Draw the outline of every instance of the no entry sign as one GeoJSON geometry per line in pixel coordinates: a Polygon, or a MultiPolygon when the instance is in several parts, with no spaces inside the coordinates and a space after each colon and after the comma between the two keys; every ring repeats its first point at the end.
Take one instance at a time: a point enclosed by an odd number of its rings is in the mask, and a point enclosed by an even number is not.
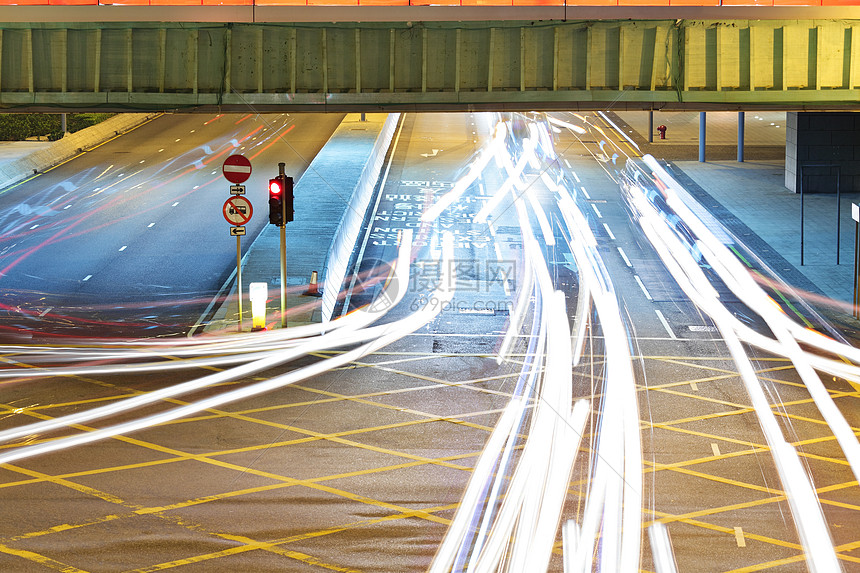
{"type": "Polygon", "coordinates": [[[225,159],[222,168],[223,174],[228,181],[237,185],[243,183],[250,177],[251,171],[251,163],[244,155],[232,155],[225,159]]]}
{"type": "Polygon", "coordinates": [[[223,214],[228,223],[238,226],[246,224],[250,220],[253,213],[253,209],[249,200],[243,196],[233,196],[226,200],[223,207],[223,214]]]}

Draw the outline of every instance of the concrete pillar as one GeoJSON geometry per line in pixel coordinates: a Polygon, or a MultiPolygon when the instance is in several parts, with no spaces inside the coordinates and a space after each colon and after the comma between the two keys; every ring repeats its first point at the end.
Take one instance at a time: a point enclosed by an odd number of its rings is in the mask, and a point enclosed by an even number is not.
{"type": "Polygon", "coordinates": [[[738,112],[738,133],[737,156],[737,162],[744,162],[744,136],[745,120],[745,116],[744,112],[738,112]]]}
{"type": "Polygon", "coordinates": [[[799,192],[800,167],[803,166],[803,192],[814,192],[835,193],[837,172],[840,174],[840,191],[845,192],[860,192],[860,112],[787,112],[786,117],[786,138],[785,187],[794,192],[799,192]],[[812,165],[827,165],[838,166],[838,170],[834,167],[812,167],[812,165]]]}
{"type": "Polygon", "coordinates": [[[653,131],[654,133],[653,114],[654,114],[653,110],[649,110],[648,115],[649,113],[649,118],[648,141],[649,143],[653,143],[653,131]]]}
{"type": "Polygon", "coordinates": [[[706,129],[706,112],[700,112],[699,123],[699,151],[698,162],[705,162],[706,129]]]}

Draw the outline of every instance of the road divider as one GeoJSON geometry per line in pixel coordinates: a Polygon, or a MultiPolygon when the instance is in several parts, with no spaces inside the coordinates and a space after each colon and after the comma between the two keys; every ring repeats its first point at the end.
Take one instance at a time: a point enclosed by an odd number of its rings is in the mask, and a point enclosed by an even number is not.
{"type": "Polygon", "coordinates": [[[364,219],[373,197],[373,192],[377,182],[388,150],[400,117],[399,113],[389,114],[371,150],[359,179],[355,183],[348,205],[333,236],[325,266],[324,281],[322,296],[322,317],[324,321],[330,320],[338,299],[339,294],[344,281],[351,256],[362,229],[364,219]]]}

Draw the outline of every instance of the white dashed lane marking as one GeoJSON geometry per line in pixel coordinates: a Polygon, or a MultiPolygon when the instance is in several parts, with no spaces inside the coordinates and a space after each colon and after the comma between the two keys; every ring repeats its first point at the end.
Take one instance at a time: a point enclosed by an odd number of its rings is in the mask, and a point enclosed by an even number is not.
{"type": "Polygon", "coordinates": [[[603,225],[607,233],[611,240],[615,240],[616,238],[609,227],[608,224],[604,223],[603,224],[603,225]]]}

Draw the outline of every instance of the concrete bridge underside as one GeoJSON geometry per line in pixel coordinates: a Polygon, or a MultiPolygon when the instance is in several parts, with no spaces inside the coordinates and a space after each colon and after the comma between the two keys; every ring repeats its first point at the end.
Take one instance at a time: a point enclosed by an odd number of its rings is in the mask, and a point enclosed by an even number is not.
{"type": "Polygon", "coordinates": [[[8,111],[130,110],[179,109],[189,111],[276,111],[524,109],[755,109],[812,110],[860,108],[860,20],[791,20],[658,20],[324,23],[49,22],[0,24],[0,107],[8,111]]]}

